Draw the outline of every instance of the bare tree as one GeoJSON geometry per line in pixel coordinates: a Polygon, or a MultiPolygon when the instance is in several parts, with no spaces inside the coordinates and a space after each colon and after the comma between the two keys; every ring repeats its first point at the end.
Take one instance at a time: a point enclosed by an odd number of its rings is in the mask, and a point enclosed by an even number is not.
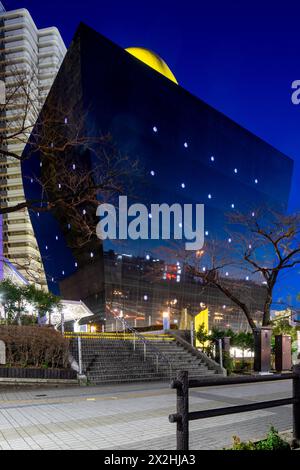
{"type": "MultiPolygon", "coordinates": [[[[79,248],[93,240],[99,244],[99,240],[95,240],[96,236],[96,208],[102,202],[113,201],[116,196],[123,193],[130,194],[133,177],[140,171],[137,159],[133,159],[119,152],[110,135],[103,135],[100,130],[87,131],[87,111],[83,112],[80,93],[77,89],[69,92],[63,88],[63,80],[60,80],[58,97],[49,95],[45,107],[41,110],[44,100],[37,91],[37,77],[32,69],[21,70],[12,66],[9,76],[5,76],[6,88],[6,103],[0,106],[1,123],[0,142],[0,165],[2,169],[2,188],[0,202],[0,214],[7,215],[16,212],[23,212],[26,218],[28,212],[42,213],[50,211],[59,218],[61,223],[72,227],[73,236],[68,238],[68,246],[79,248]],[[17,166],[18,177],[22,186],[22,180],[36,188],[33,192],[34,196],[25,199],[25,195],[12,198],[9,193],[9,177],[7,169],[10,165],[17,166]]],[[[25,274],[28,279],[37,282],[41,273],[34,260],[29,257],[23,259],[11,258],[13,264],[25,274]]],[[[74,83],[79,83],[78,77],[74,76],[74,83]]]]}
{"type": "Polygon", "coordinates": [[[265,284],[265,296],[263,304],[262,321],[262,326],[267,326],[271,324],[271,311],[274,289],[280,276],[300,263],[300,215],[285,215],[272,211],[263,210],[249,215],[235,213],[229,217],[230,227],[227,241],[212,241],[207,243],[203,251],[199,252],[189,258],[188,268],[193,275],[202,279],[205,284],[211,284],[218,288],[222,293],[243,311],[252,330],[256,328],[249,302],[244,295],[244,290],[240,288],[238,281],[235,289],[228,279],[230,270],[230,277],[234,277],[241,282],[253,280],[265,284]]]}

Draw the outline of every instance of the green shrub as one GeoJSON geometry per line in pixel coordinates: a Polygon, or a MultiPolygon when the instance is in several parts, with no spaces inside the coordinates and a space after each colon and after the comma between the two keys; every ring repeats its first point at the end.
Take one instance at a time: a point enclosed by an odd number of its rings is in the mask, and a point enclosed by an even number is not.
{"type": "Polygon", "coordinates": [[[230,375],[231,375],[234,369],[234,361],[232,357],[231,357],[229,353],[225,352],[223,352],[223,367],[227,370],[227,374],[230,375]]]}
{"type": "Polygon", "coordinates": [[[256,444],[256,450],[290,450],[290,445],[280,437],[277,430],[273,427],[271,427],[266,439],[258,442],[256,444]]]}
{"type": "Polygon", "coordinates": [[[232,447],[228,450],[275,450],[291,450],[290,445],[280,437],[278,431],[273,427],[271,427],[267,435],[266,439],[256,442],[255,443],[251,441],[245,442],[241,441],[237,436],[233,436],[233,443],[232,447]]]}

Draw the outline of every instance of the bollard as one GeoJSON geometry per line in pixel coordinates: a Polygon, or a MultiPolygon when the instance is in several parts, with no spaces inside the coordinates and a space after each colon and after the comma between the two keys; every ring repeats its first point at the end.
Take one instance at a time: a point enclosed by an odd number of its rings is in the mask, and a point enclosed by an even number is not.
{"type": "Polygon", "coordinates": [[[82,375],[82,353],[81,342],[81,338],[82,337],[78,336],[78,355],[79,371],[79,375],[82,375]]]}
{"type": "Polygon", "coordinates": [[[293,374],[294,372],[295,376],[293,379],[293,397],[294,401],[293,406],[293,437],[294,445],[296,446],[300,446],[300,364],[298,364],[293,366],[293,374]]]}
{"type": "Polygon", "coordinates": [[[188,419],[189,407],[189,401],[188,378],[188,371],[180,371],[177,375],[178,386],[177,391],[177,414],[180,418],[177,422],[177,450],[189,450],[189,423],[188,419]]]}

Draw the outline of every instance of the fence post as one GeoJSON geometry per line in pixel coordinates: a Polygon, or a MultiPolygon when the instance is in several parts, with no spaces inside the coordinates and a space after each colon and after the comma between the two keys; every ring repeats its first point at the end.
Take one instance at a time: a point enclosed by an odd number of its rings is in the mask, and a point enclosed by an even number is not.
{"type": "Polygon", "coordinates": [[[295,376],[293,379],[293,398],[295,401],[293,404],[293,436],[294,444],[298,446],[300,445],[300,364],[297,364],[293,366],[293,374],[294,372],[295,376]]]}
{"type": "Polygon", "coordinates": [[[79,375],[82,375],[82,353],[81,342],[81,338],[82,337],[78,336],[78,357],[79,371],[79,375]]]}
{"type": "Polygon", "coordinates": [[[133,337],[133,349],[135,352],[136,346],[136,336],[134,332],[133,337]]]}
{"type": "Polygon", "coordinates": [[[144,361],[146,361],[146,344],[144,341],[144,361]]]}
{"type": "Polygon", "coordinates": [[[179,371],[177,375],[178,386],[177,391],[177,414],[181,417],[177,422],[177,450],[189,450],[189,423],[188,419],[189,407],[189,400],[188,377],[188,371],[179,371]]]}

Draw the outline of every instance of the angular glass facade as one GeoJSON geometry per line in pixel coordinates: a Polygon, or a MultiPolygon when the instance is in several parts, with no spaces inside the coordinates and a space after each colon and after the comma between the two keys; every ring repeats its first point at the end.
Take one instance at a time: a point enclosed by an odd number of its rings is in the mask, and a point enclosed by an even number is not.
{"type": "MultiPolygon", "coordinates": [[[[205,204],[205,237],[227,240],[226,214],[234,210],[250,214],[263,205],[283,212],[287,208],[293,165],[292,160],[199,99],[175,83],[149,67],[118,46],[85,25],[81,25],[66,56],[43,110],[41,120],[53,111],[51,102],[61,109],[67,109],[70,103],[84,122],[85,131],[91,138],[97,134],[110,134],[118,152],[129,157],[128,164],[129,183],[127,194],[129,202],[156,203],[205,204]],[[142,171],[138,177],[133,171],[130,179],[130,161],[137,161],[142,171]]],[[[167,253],[160,241],[143,240],[100,243],[95,234],[81,247],[71,244],[75,233],[67,213],[50,212],[32,213],[32,221],[47,275],[49,288],[69,299],[86,301],[89,307],[104,318],[111,310],[120,311],[135,325],[161,322],[162,310],[173,308],[176,321],[181,310],[187,308],[193,313],[199,312],[201,302],[212,306],[210,314],[224,320],[222,324],[230,324],[230,315],[224,313],[228,307],[233,315],[239,312],[212,289],[203,291],[195,280],[189,278],[182,263],[177,264],[167,253]]],[[[45,157],[38,154],[24,161],[23,168],[24,183],[27,198],[39,197],[40,188],[29,175],[43,175],[50,168],[45,157]]],[[[66,156],[72,170],[96,168],[93,152],[72,150],[66,156]]],[[[252,283],[241,282],[241,286],[253,300],[253,310],[258,312],[263,288],[252,283]]],[[[81,211],[94,211],[94,204],[79,207],[81,211]]],[[[60,168],[57,164],[55,171],[59,188],[60,168]]],[[[69,132],[67,120],[61,122],[69,132]]]]}

